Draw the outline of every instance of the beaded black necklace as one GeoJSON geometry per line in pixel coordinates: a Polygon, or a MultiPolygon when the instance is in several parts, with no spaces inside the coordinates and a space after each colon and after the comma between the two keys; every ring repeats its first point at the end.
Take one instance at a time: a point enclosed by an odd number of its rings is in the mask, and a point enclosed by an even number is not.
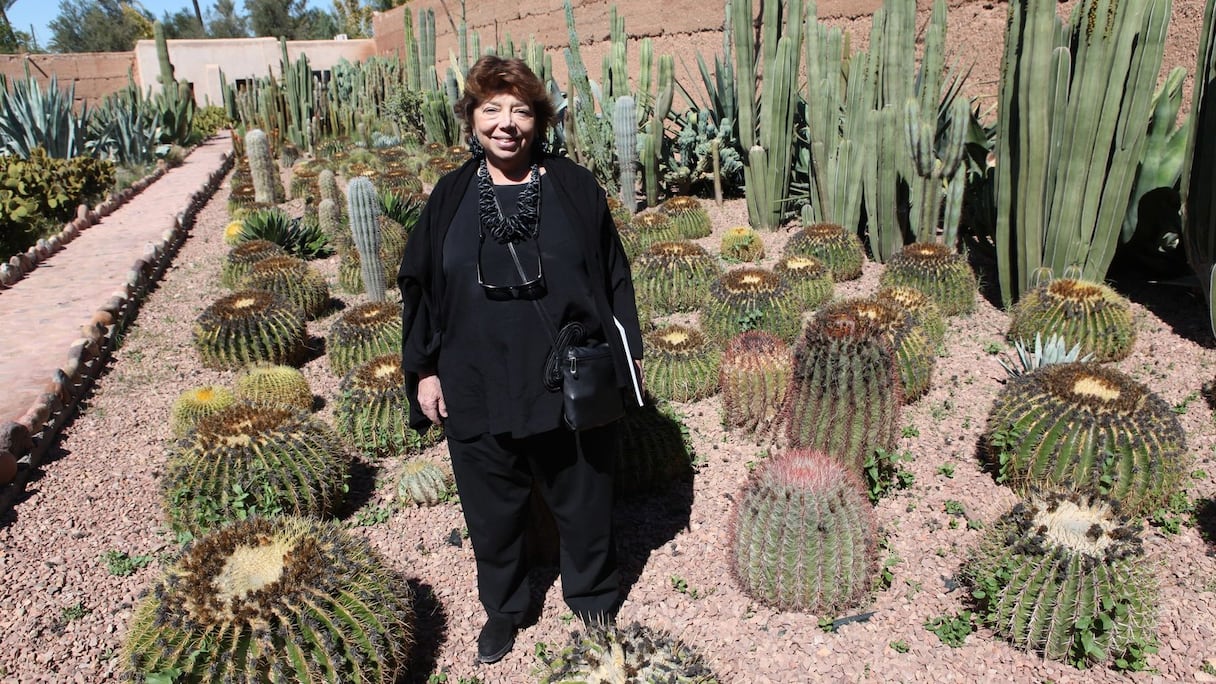
{"type": "Polygon", "coordinates": [[[487,232],[500,244],[515,243],[536,237],[539,223],[540,176],[537,162],[532,162],[530,178],[519,197],[517,212],[508,218],[504,216],[498,203],[488,169],[487,163],[483,157],[477,176],[479,195],[479,217],[482,228],[487,232]]]}

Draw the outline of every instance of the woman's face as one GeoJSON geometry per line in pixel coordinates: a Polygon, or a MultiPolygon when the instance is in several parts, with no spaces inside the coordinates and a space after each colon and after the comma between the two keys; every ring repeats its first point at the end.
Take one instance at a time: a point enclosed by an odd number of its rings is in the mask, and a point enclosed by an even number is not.
{"type": "Polygon", "coordinates": [[[487,162],[501,170],[509,172],[530,165],[532,144],[536,133],[535,118],[531,105],[519,99],[513,93],[501,93],[482,102],[473,110],[472,125],[473,132],[486,151],[487,162]]]}

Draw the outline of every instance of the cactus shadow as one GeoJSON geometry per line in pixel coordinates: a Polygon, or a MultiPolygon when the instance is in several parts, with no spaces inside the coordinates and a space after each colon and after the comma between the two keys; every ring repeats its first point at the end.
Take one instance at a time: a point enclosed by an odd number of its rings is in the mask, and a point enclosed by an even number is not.
{"type": "Polygon", "coordinates": [[[1005,310],[1001,295],[997,266],[994,253],[990,252],[990,246],[981,246],[967,241],[965,254],[969,264],[978,281],[980,296],[996,309],[1005,310]]]}
{"type": "MultiPolygon", "coordinates": [[[[630,591],[641,575],[652,553],[668,544],[682,531],[688,528],[694,499],[693,481],[690,475],[670,482],[666,488],[652,492],[620,497],[614,509],[614,522],[617,539],[618,562],[621,575],[621,601],[627,599],[630,591]]],[[[678,550],[672,548],[672,555],[678,554],[678,550]]]]}
{"type": "Polygon", "coordinates": [[[417,579],[409,579],[408,583],[414,594],[415,619],[413,636],[415,640],[411,652],[407,673],[397,679],[400,684],[426,684],[431,681],[430,676],[437,670],[439,653],[447,639],[447,612],[433,590],[430,584],[417,579]]]}
{"type": "Polygon", "coordinates": [[[1197,531],[1207,544],[1210,551],[1216,551],[1216,499],[1210,498],[1203,498],[1195,502],[1194,518],[1197,531]]]}
{"type": "Polygon", "coordinates": [[[1173,334],[1197,344],[1206,349],[1216,349],[1216,342],[1209,327],[1207,310],[1208,306],[1197,280],[1189,277],[1181,280],[1155,281],[1124,273],[1122,278],[1108,278],[1112,286],[1131,301],[1141,305],[1168,327],[1173,334]]]}
{"type": "Polygon", "coordinates": [[[322,358],[326,352],[326,343],[324,338],[316,335],[309,335],[305,341],[303,352],[298,366],[302,366],[322,358]]]}
{"type": "Polygon", "coordinates": [[[369,463],[360,458],[355,458],[352,463],[347,496],[343,506],[338,510],[336,517],[341,520],[345,520],[369,503],[375,497],[376,482],[380,467],[374,464],[369,463]]]}

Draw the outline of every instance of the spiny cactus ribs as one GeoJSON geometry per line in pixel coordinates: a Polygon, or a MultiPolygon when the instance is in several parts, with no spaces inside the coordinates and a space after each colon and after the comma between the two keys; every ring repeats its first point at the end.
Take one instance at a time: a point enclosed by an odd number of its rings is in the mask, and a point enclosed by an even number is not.
{"type": "Polygon", "coordinates": [[[619,683],[635,682],[679,684],[715,684],[719,681],[705,665],[700,655],[666,633],[633,623],[626,627],[607,625],[591,625],[584,632],[571,634],[571,642],[544,665],[537,675],[538,684],[569,684],[575,682],[619,683]]]}
{"type": "Polygon", "coordinates": [[[995,633],[1018,648],[1082,666],[1121,659],[1131,651],[1146,649],[1154,644],[1157,606],[1157,587],[1152,568],[1145,560],[1138,525],[1129,524],[1107,500],[1075,494],[1035,493],[992,526],[962,571],[982,616],[995,633]]]}
{"type": "Polygon", "coordinates": [[[1045,338],[1053,333],[1063,337],[1066,347],[1080,345],[1082,355],[1092,354],[1095,362],[1117,361],[1127,357],[1131,352],[1136,335],[1130,302],[1106,285],[1069,278],[1061,278],[1026,292],[1013,309],[1009,337],[1024,344],[1032,344],[1036,334],[1040,334],[1045,338]]]}
{"type": "Polygon", "coordinates": [[[831,455],[816,450],[793,450],[766,461],[752,474],[741,492],[731,531],[732,572],[746,593],[762,603],[784,610],[796,610],[831,618],[866,601],[877,569],[878,529],[860,477],[831,455]]]}
{"type": "Polygon", "coordinates": [[[1089,494],[1106,494],[1119,501],[1127,515],[1142,515],[1164,504],[1172,493],[1179,491],[1190,461],[1181,424],[1168,405],[1148,388],[1114,369],[1087,362],[1046,366],[1033,373],[1009,379],[992,408],[985,437],[986,451],[991,467],[1017,491],[1025,492],[1035,488],[1059,487],[1089,494]]]}
{"type": "Polygon", "coordinates": [[[784,257],[777,262],[775,270],[794,297],[802,310],[814,310],[831,300],[834,289],[831,271],[822,261],[814,257],[803,255],[792,255],[784,257]]]}
{"type": "Polygon", "coordinates": [[[881,288],[875,293],[874,299],[889,301],[917,320],[925,331],[934,347],[941,345],[944,340],[946,325],[940,309],[934,300],[922,291],[912,287],[904,286],[886,286],[881,288]]]}
{"type": "Polygon", "coordinates": [[[375,357],[351,370],[340,383],[340,395],[336,404],[336,424],[340,435],[370,459],[418,453],[438,441],[442,434],[440,427],[432,427],[421,435],[408,426],[408,401],[406,397],[400,354],[394,353],[375,357]]]}
{"type": "Polygon", "coordinates": [[[764,257],[764,248],[763,243],[758,233],[749,227],[740,226],[728,229],[722,239],[720,248],[722,256],[729,260],[745,262],[756,262],[764,257]]]}
{"type": "Polygon", "coordinates": [[[698,329],[674,324],[661,327],[647,334],[644,341],[647,352],[646,384],[649,391],[659,398],[671,401],[690,402],[711,396],[717,389],[719,354],[710,344],[698,329]]]}
{"type": "Polygon", "coordinates": [[[286,252],[281,246],[266,240],[250,240],[234,247],[226,254],[221,269],[221,284],[230,289],[236,289],[248,274],[253,264],[263,259],[275,256],[287,256],[286,252]]]}
{"type": "Polygon", "coordinates": [[[938,243],[913,243],[905,246],[890,258],[880,280],[881,286],[906,286],[918,289],[931,297],[946,317],[974,312],[978,291],[977,279],[966,259],[949,247],[938,243]]]}
{"type": "Polygon", "coordinates": [[[240,287],[252,290],[263,290],[279,294],[299,307],[308,318],[315,318],[330,307],[330,295],[327,282],[322,274],[309,266],[306,262],[296,257],[284,255],[267,257],[253,263],[240,283],[240,287]]]}
{"type": "Polygon", "coordinates": [[[232,391],[220,386],[209,385],[185,391],[178,396],[171,408],[171,431],[175,438],[184,437],[190,429],[194,428],[200,420],[234,404],[237,400],[232,391]]]}
{"type": "Polygon", "coordinates": [[[849,309],[858,316],[870,319],[879,327],[894,352],[899,373],[903,402],[911,403],[927,392],[930,386],[935,362],[935,354],[927,335],[917,321],[893,303],[876,299],[857,298],[844,300],[838,306],[849,309]]]}
{"type": "Polygon", "coordinates": [[[331,328],[326,340],[326,355],[332,371],[339,376],[344,376],[354,368],[378,356],[401,352],[402,321],[400,304],[384,302],[369,302],[355,306],[343,313],[331,328]]]}
{"type": "Polygon", "coordinates": [[[792,352],[787,344],[771,334],[761,331],[746,331],[732,338],[728,344],[720,364],[719,381],[723,402],[723,422],[727,427],[747,431],[754,431],[770,422],[780,410],[792,372],[792,352]]]}
{"type": "Polygon", "coordinates": [[[787,242],[784,253],[788,256],[812,256],[822,261],[830,269],[834,282],[841,282],[860,278],[865,257],[864,250],[858,237],[845,231],[843,227],[830,223],[816,223],[805,227],[794,233],[787,242]]]}
{"type": "Polygon", "coordinates": [[[186,438],[171,445],[163,483],[167,513],[174,530],[199,534],[229,521],[253,515],[287,514],[327,516],[343,501],[350,462],[331,428],[301,410],[278,406],[236,404],[200,420],[186,438]]]}
{"type": "Polygon", "coordinates": [[[728,271],[711,288],[711,294],[701,312],[701,326],[712,339],[724,342],[740,332],[752,329],[763,330],[791,343],[801,330],[801,314],[792,295],[786,288],[777,274],[770,270],[752,266],[744,266],[728,271]]]}
{"type": "Polygon", "coordinates": [[[658,314],[665,314],[681,311],[692,311],[702,306],[709,295],[711,285],[721,275],[717,260],[696,243],[685,241],[655,243],[636,259],[633,274],[637,297],[645,302],[658,314]]]}
{"type": "Polygon", "coordinates": [[[671,218],[665,214],[657,212],[646,212],[633,217],[628,230],[622,231],[621,236],[623,244],[627,252],[632,255],[639,254],[654,243],[676,241],[681,239],[680,235],[671,218]]]}
{"type": "Polygon", "coordinates": [[[314,399],[309,383],[301,371],[291,366],[266,364],[257,364],[246,369],[236,380],[235,394],[238,399],[253,404],[279,405],[311,412],[314,399]]]}
{"type": "Polygon", "coordinates": [[[687,196],[675,196],[660,204],[657,211],[670,217],[675,227],[676,232],[680,239],[691,240],[707,237],[712,234],[712,226],[708,213],[696,198],[687,196]]]}
{"type": "Polygon", "coordinates": [[[174,681],[277,682],[364,682],[370,684],[393,684],[403,674],[414,642],[413,594],[408,584],[394,574],[363,540],[346,532],[339,525],[292,517],[250,519],[227,526],[193,543],[137,605],[123,649],[122,662],[128,676],[141,682],[158,674],[174,681]]]}
{"type": "Polygon", "coordinates": [[[304,350],[305,323],[302,309],[275,293],[257,290],[244,290],[222,298],[210,305],[196,320],[193,330],[193,343],[205,367],[221,369],[238,369],[246,365],[259,362],[287,364],[301,358],[304,350]]]}
{"type": "Polygon", "coordinates": [[[628,406],[620,428],[622,444],[615,469],[614,485],[619,492],[626,495],[654,491],[669,486],[672,482],[691,477],[693,450],[686,439],[687,431],[678,414],[666,402],[656,403],[649,401],[642,407],[628,406]]]}

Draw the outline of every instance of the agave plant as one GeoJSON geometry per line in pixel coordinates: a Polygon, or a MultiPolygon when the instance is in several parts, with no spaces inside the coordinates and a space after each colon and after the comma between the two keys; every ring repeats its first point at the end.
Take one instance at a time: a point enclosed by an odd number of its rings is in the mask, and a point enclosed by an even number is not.
{"type": "Polygon", "coordinates": [[[45,89],[30,74],[27,66],[25,79],[10,82],[0,74],[0,150],[27,160],[35,148],[42,147],[52,158],[69,159],[84,154],[87,137],[87,125],[91,112],[85,106],[78,117],[73,111],[74,83],[61,91],[56,77],[52,75],[45,89]]]}
{"type": "Polygon", "coordinates": [[[169,146],[160,144],[162,130],[160,118],[149,102],[144,98],[136,85],[132,82],[124,89],[105,98],[102,104],[94,113],[89,123],[90,140],[88,145],[93,154],[121,165],[146,164],[165,154],[169,146]]]}
{"type": "Polygon", "coordinates": [[[280,245],[290,254],[305,259],[322,258],[332,253],[328,237],[316,221],[304,221],[299,217],[290,217],[280,209],[272,207],[255,211],[245,217],[240,241],[255,240],[265,240],[280,245]]]}
{"type": "Polygon", "coordinates": [[[1092,353],[1081,356],[1081,347],[1079,343],[1066,350],[1064,338],[1058,334],[1051,334],[1044,343],[1041,333],[1036,333],[1033,352],[1021,340],[1015,341],[1015,349],[1020,367],[999,357],[998,361],[1010,377],[1016,377],[1027,374],[1048,365],[1077,362],[1089,362],[1093,357],[1092,353]]]}

